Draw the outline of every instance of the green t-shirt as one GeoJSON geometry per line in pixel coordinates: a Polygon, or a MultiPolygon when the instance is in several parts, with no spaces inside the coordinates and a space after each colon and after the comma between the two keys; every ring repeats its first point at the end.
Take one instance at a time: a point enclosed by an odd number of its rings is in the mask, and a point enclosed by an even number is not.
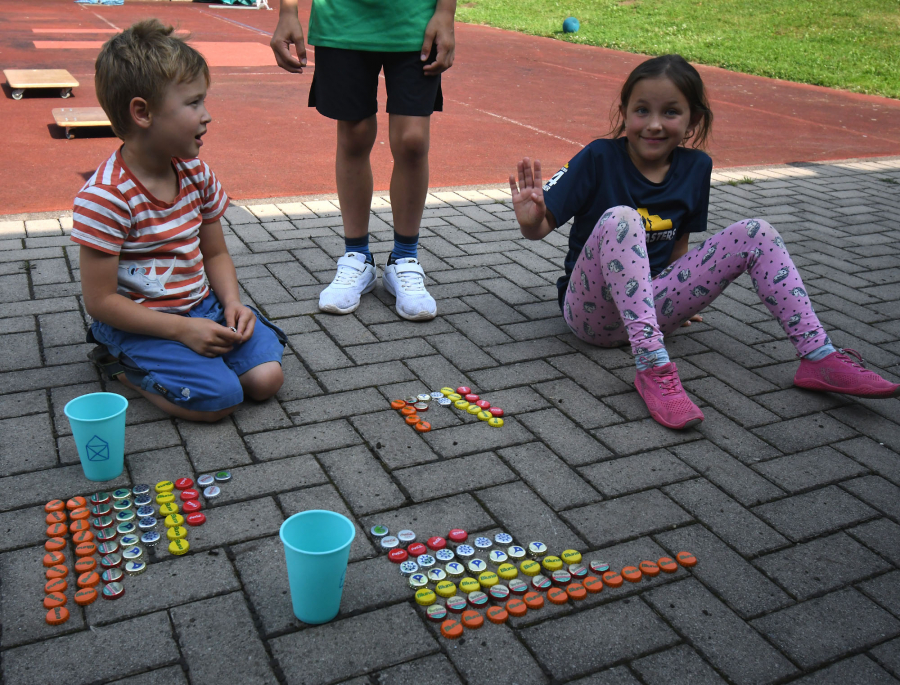
{"type": "Polygon", "coordinates": [[[408,52],[421,50],[425,29],[435,10],[436,0],[313,0],[308,35],[309,45],[378,52],[408,52]]]}

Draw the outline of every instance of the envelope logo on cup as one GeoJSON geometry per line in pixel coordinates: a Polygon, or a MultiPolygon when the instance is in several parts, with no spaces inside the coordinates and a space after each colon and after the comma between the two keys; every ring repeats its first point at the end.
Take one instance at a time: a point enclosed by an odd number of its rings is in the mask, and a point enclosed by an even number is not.
{"type": "Polygon", "coordinates": [[[99,436],[95,435],[87,442],[86,447],[89,461],[100,461],[109,460],[109,444],[99,436]]]}

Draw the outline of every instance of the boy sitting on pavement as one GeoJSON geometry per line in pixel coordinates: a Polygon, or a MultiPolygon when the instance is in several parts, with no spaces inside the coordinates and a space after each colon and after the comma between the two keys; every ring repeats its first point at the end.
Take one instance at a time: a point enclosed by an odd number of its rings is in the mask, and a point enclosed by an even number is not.
{"type": "Polygon", "coordinates": [[[95,82],[98,99],[123,145],[97,169],[75,198],[72,240],[80,245],[80,271],[85,308],[94,320],[87,341],[101,344],[89,356],[110,379],[114,377],[169,414],[188,420],[215,421],[233,412],[246,395],[255,400],[270,399],[284,383],[281,362],[285,339],[283,332],[241,301],[235,268],[226,247],[221,220],[229,201],[215,175],[197,156],[211,118],[204,105],[210,78],[208,66],[200,53],[172,35],[174,30],[153,19],[140,22],[106,42],[97,59],[95,82]]]}

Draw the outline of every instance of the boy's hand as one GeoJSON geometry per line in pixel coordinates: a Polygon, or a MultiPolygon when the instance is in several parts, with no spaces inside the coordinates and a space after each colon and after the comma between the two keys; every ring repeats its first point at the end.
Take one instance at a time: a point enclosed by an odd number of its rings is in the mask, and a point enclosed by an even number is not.
{"type": "Polygon", "coordinates": [[[295,11],[280,13],[279,20],[270,42],[278,66],[292,73],[302,73],[304,67],[307,63],[306,50],[302,27],[295,11]],[[291,44],[295,45],[297,56],[296,58],[290,53],[291,44]]]}
{"type": "Polygon", "coordinates": [[[244,342],[251,337],[254,330],[256,319],[254,312],[248,307],[238,302],[229,304],[224,307],[224,316],[227,326],[235,328],[241,337],[239,341],[244,342]]]}
{"type": "Polygon", "coordinates": [[[236,343],[242,340],[240,333],[234,332],[228,328],[206,318],[197,318],[183,317],[183,331],[178,338],[180,342],[199,354],[208,357],[216,357],[231,351],[236,343]]]}
{"type": "Polygon", "coordinates": [[[432,17],[427,25],[420,57],[422,62],[427,61],[432,51],[432,47],[436,44],[437,48],[437,53],[435,61],[423,67],[424,75],[433,76],[438,75],[451,67],[453,63],[455,54],[454,17],[454,13],[438,10],[432,17]]]}
{"type": "Polygon", "coordinates": [[[515,176],[510,175],[509,180],[513,204],[517,220],[522,228],[526,230],[535,230],[541,225],[546,215],[546,207],[543,196],[541,169],[540,161],[535,159],[533,171],[530,158],[525,158],[517,163],[518,187],[515,176]]]}

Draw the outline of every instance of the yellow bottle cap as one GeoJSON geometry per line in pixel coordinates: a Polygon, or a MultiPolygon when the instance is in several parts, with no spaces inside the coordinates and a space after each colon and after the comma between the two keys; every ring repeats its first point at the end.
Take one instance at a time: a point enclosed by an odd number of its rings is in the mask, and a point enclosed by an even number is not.
{"type": "Polygon", "coordinates": [[[494,416],[490,412],[485,410],[481,410],[476,415],[479,420],[484,421],[488,421],[494,416]]]}
{"type": "Polygon", "coordinates": [[[427,588],[421,588],[415,594],[416,603],[422,606],[429,606],[435,603],[436,599],[435,593],[431,590],[427,588]]]}
{"type": "Polygon", "coordinates": [[[569,565],[578,563],[582,561],[582,554],[576,550],[568,549],[563,551],[560,555],[561,558],[564,563],[569,565]]]}
{"type": "Polygon", "coordinates": [[[170,481],[160,481],[155,486],[155,492],[159,493],[163,493],[172,492],[174,489],[174,483],[170,481]]]}
{"type": "Polygon", "coordinates": [[[459,590],[466,595],[472,592],[480,590],[480,585],[478,581],[470,577],[465,577],[460,580],[459,585],[459,590]]]}
{"type": "Polygon", "coordinates": [[[534,576],[540,573],[541,569],[540,564],[535,561],[531,560],[526,560],[521,563],[519,569],[520,567],[521,572],[527,576],[534,576]]]}
{"type": "Polygon", "coordinates": [[[505,580],[515,579],[518,575],[518,570],[513,564],[509,563],[505,563],[498,566],[497,573],[499,577],[505,580]]]}
{"type": "Polygon", "coordinates": [[[492,571],[486,571],[479,574],[478,580],[480,584],[483,588],[489,588],[495,585],[499,582],[499,578],[497,574],[492,571]]]}
{"type": "Polygon", "coordinates": [[[177,514],[179,511],[178,505],[173,502],[164,504],[160,507],[159,511],[160,515],[164,516],[168,516],[173,514],[177,514]]]}
{"type": "Polygon", "coordinates": [[[462,399],[461,395],[455,392],[453,392],[446,396],[449,399],[453,402],[455,402],[462,399]]]}
{"type": "Polygon", "coordinates": [[[157,504],[163,505],[166,504],[173,503],[175,499],[175,495],[170,492],[166,493],[162,493],[157,495],[155,499],[157,504]]]}
{"type": "Polygon", "coordinates": [[[440,389],[440,391],[445,397],[455,393],[455,391],[451,388],[448,387],[444,387],[440,389]]]}
{"type": "Polygon", "coordinates": [[[168,528],[166,535],[169,540],[176,540],[183,539],[187,537],[187,529],[183,527],[178,526],[168,528]]]}
{"type": "Polygon", "coordinates": [[[189,549],[189,544],[187,540],[183,539],[176,539],[169,543],[168,549],[171,554],[179,556],[187,553],[189,549]]]}
{"type": "Polygon", "coordinates": [[[494,417],[487,420],[488,425],[492,427],[502,427],[504,423],[503,419],[498,417],[494,417]]]}
{"type": "Polygon", "coordinates": [[[435,590],[440,597],[447,598],[455,595],[457,590],[456,585],[452,582],[448,580],[444,580],[437,584],[435,590]]]}
{"type": "Polygon", "coordinates": [[[478,414],[482,411],[480,407],[479,407],[475,404],[471,404],[467,407],[466,411],[470,414],[474,415],[478,414]]]}
{"type": "Polygon", "coordinates": [[[470,405],[470,403],[463,399],[460,399],[454,402],[454,406],[458,409],[463,410],[467,410],[470,405]]]}
{"type": "Polygon", "coordinates": [[[184,517],[177,513],[173,513],[165,517],[164,523],[167,528],[171,528],[181,526],[183,525],[185,520],[184,517]]]}
{"type": "Polygon", "coordinates": [[[563,566],[563,562],[560,558],[556,556],[549,555],[544,557],[542,561],[544,568],[551,572],[553,571],[560,570],[563,566]]]}

